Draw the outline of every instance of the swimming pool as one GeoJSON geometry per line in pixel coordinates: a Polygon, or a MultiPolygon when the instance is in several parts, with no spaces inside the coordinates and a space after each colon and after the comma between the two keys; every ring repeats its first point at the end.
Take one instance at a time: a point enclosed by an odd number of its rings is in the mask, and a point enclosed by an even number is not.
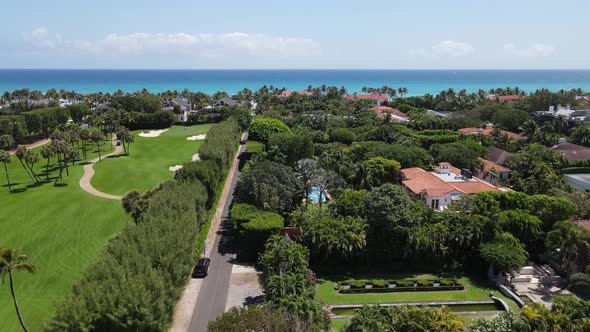
{"type": "MultiPolygon", "coordinates": [[[[319,187],[314,186],[314,187],[311,188],[311,190],[308,195],[309,201],[313,203],[318,203],[320,198],[320,192],[319,187]]],[[[321,196],[322,202],[326,202],[330,199],[325,191],[323,191],[321,196]]]]}

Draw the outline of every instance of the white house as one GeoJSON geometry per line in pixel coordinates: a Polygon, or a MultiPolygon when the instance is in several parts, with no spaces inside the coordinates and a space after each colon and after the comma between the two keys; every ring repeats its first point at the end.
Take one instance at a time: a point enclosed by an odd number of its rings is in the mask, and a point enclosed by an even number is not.
{"type": "Polygon", "coordinates": [[[439,211],[445,209],[451,202],[459,199],[465,195],[469,195],[487,191],[501,190],[499,188],[487,182],[472,176],[471,172],[467,170],[460,170],[452,166],[451,163],[441,162],[435,171],[429,172],[417,167],[401,169],[402,181],[402,185],[414,194],[416,198],[423,199],[426,205],[431,208],[439,211]]]}

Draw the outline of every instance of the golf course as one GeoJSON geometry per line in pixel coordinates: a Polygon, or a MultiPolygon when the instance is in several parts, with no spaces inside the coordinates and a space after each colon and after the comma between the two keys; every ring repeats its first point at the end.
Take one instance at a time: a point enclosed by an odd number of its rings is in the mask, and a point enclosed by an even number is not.
{"type": "Polygon", "coordinates": [[[174,172],[169,170],[170,166],[180,165],[191,160],[204,140],[200,137],[195,140],[188,140],[187,138],[205,134],[212,124],[205,124],[187,127],[173,127],[154,137],[143,137],[139,135],[143,132],[150,132],[141,130],[132,132],[135,141],[130,147],[129,155],[123,154],[106,158],[94,166],[95,173],[91,182],[92,186],[98,190],[109,194],[122,195],[130,191],[136,190],[142,192],[149,190],[163,181],[174,177],[174,172]]]}
{"type": "MultiPolygon", "coordinates": [[[[82,157],[69,167],[69,175],[64,171],[63,179],[54,184],[55,178],[59,172],[57,159],[51,158],[48,165],[49,172],[46,176],[46,160],[42,158],[33,167],[41,181],[35,185],[14,154],[7,168],[13,190],[8,189],[4,168],[0,169],[0,227],[3,233],[1,246],[13,248],[30,257],[28,261],[36,267],[36,272],[15,271],[14,276],[15,293],[23,317],[30,331],[40,331],[43,322],[51,317],[55,310],[55,306],[80,278],[83,271],[94,261],[109,239],[116,235],[126,224],[134,222],[123,210],[120,200],[108,199],[91,195],[83,190],[79,183],[83,173],[83,164],[99,156],[95,146],[88,142],[88,152],[86,158],[82,157]]],[[[140,137],[141,131],[133,132],[136,141],[130,145],[130,154],[104,158],[93,165],[95,172],[92,183],[97,189],[109,193],[122,195],[131,190],[146,191],[175,175],[168,167],[191,160],[203,140],[187,140],[187,137],[205,134],[210,124],[190,127],[173,127],[157,137],[140,137]]],[[[9,283],[0,284],[0,331],[17,331],[21,330],[12,300],[9,283]]],[[[102,156],[114,150],[106,137],[101,148],[102,156]]],[[[33,151],[40,151],[40,146],[33,151]]]]}

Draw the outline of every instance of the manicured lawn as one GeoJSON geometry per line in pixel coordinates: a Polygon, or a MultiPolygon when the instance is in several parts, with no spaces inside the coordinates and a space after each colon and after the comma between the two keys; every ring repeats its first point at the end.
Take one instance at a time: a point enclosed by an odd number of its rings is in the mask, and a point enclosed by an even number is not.
{"type": "MultiPolygon", "coordinates": [[[[17,160],[14,156],[9,172],[12,182],[17,183],[12,194],[8,192],[3,166],[0,169],[0,245],[18,249],[22,253],[31,257],[30,261],[39,269],[35,274],[15,272],[15,291],[25,321],[30,331],[41,331],[41,321],[50,318],[62,297],[70,291],[72,284],[80,278],[82,271],[95,260],[107,241],[127,223],[131,221],[121,207],[121,202],[92,196],[81,189],[78,183],[82,173],[82,165],[70,166],[70,174],[54,188],[53,182],[34,187],[17,160]]],[[[0,331],[21,331],[10,296],[10,291],[7,282],[0,286],[0,331]]],[[[41,159],[35,168],[38,173],[44,172],[45,160],[41,159]]],[[[110,144],[102,146],[102,152],[110,151],[110,144]]],[[[89,152],[88,159],[94,158],[98,154],[89,152]]]]}
{"type": "MultiPolygon", "coordinates": [[[[465,286],[465,290],[453,291],[431,291],[379,293],[349,294],[339,294],[334,289],[335,282],[351,279],[350,277],[336,276],[322,276],[319,278],[324,280],[316,285],[316,299],[328,304],[390,303],[397,302],[416,302],[441,301],[490,300],[489,294],[492,290],[496,296],[503,299],[510,305],[517,306],[514,302],[503,296],[489,284],[477,281],[465,276],[458,276],[458,280],[465,286]]],[[[419,275],[397,275],[385,275],[363,276],[358,279],[385,278],[394,279],[411,278],[432,278],[436,276],[427,274],[419,275]]]]}
{"type": "Polygon", "coordinates": [[[157,137],[142,137],[137,135],[143,131],[134,131],[135,143],[131,143],[129,156],[121,155],[106,159],[94,166],[95,174],[91,182],[95,188],[105,193],[121,195],[134,190],[142,192],[149,190],[166,180],[174,177],[174,172],[169,170],[169,166],[180,165],[191,160],[192,156],[198,152],[198,148],[204,140],[190,141],[185,138],[206,133],[213,124],[205,124],[188,127],[173,127],[157,137]]]}
{"type": "Polygon", "coordinates": [[[348,321],[347,319],[334,319],[332,320],[331,321],[331,330],[335,332],[341,331],[348,321]]]}
{"type": "Polygon", "coordinates": [[[257,141],[248,140],[246,143],[246,151],[249,153],[260,153],[264,152],[265,146],[263,142],[257,141]]]}

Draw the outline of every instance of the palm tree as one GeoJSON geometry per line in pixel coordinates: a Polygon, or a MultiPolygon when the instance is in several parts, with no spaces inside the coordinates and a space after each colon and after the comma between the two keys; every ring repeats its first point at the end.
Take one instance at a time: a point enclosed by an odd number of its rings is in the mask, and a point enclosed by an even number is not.
{"type": "Polygon", "coordinates": [[[561,115],[557,117],[552,121],[553,123],[554,128],[557,130],[560,135],[562,134],[562,130],[567,129],[569,125],[568,120],[563,116],[561,115]]]}
{"type": "Polygon", "coordinates": [[[2,281],[7,273],[9,277],[10,288],[16,312],[20,323],[24,331],[29,332],[23,320],[16,298],[14,288],[13,272],[19,270],[26,271],[32,273],[36,270],[35,266],[31,264],[26,262],[30,258],[25,255],[19,255],[16,250],[5,248],[0,250],[0,272],[2,275],[2,281]]]}
{"type": "Polygon", "coordinates": [[[1,161],[4,165],[5,172],[7,180],[7,184],[9,188],[9,192],[11,189],[11,184],[7,167],[7,164],[11,162],[11,156],[8,152],[1,150],[0,151],[0,163],[1,161]]]}
{"type": "Polygon", "coordinates": [[[587,233],[580,227],[568,221],[557,224],[547,235],[547,247],[553,250],[554,258],[558,261],[559,265],[563,272],[568,272],[571,265],[576,259],[581,251],[590,247],[590,238],[587,233]]]}
{"type": "Polygon", "coordinates": [[[309,199],[309,194],[312,189],[311,182],[314,177],[315,173],[318,168],[316,160],[311,159],[302,159],[297,162],[295,166],[295,170],[299,179],[304,183],[305,206],[307,207],[309,199]]]}
{"type": "Polygon", "coordinates": [[[49,166],[50,158],[54,156],[54,152],[51,146],[50,145],[46,145],[42,147],[40,152],[42,157],[47,160],[46,167],[46,180],[49,181],[49,166]]]}
{"type": "Polygon", "coordinates": [[[540,127],[535,120],[531,119],[530,119],[526,121],[525,121],[519,129],[522,131],[524,136],[526,136],[530,138],[536,137],[539,133],[540,131],[540,127]]]}

